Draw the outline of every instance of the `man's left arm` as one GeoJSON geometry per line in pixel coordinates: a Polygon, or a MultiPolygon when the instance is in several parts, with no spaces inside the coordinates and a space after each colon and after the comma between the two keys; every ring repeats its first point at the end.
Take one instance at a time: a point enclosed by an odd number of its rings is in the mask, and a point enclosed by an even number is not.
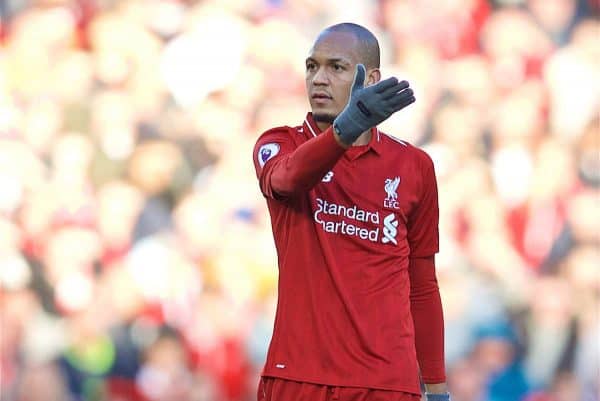
{"type": "Polygon", "coordinates": [[[434,256],[422,258],[411,258],[409,266],[410,285],[411,289],[410,296],[411,310],[415,333],[415,345],[422,379],[425,384],[427,395],[443,393],[447,393],[445,372],[444,351],[444,327],[442,306],[435,271],[434,256]]]}
{"type": "Polygon", "coordinates": [[[422,379],[425,384],[428,401],[440,401],[449,399],[446,384],[444,353],[444,329],[442,305],[435,270],[435,262],[434,255],[439,251],[439,213],[437,185],[433,163],[429,156],[422,152],[422,173],[421,192],[418,205],[410,216],[408,224],[408,239],[410,247],[409,272],[411,290],[410,294],[411,310],[415,333],[415,346],[422,379]]]}

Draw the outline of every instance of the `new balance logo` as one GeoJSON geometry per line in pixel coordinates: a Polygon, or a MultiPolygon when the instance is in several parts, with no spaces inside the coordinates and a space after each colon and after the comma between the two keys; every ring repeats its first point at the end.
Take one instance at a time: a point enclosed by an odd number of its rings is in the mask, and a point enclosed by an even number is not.
{"type": "Polygon", "coordinates": [[[335,174],[331,171],[330,171],[322,178],[322,182],[331,182],[334,175],[335,174]]]}
{"type": "Polygon", "coordinates": [[[397,245],[397,241],[396,239],[398,222],[396,218],[395,214],[392,213],[384,218],[383,223],[384,224],[383,231],[383,235],[382,242],[385,244],[392,242],[395,245],[397,245]]]}

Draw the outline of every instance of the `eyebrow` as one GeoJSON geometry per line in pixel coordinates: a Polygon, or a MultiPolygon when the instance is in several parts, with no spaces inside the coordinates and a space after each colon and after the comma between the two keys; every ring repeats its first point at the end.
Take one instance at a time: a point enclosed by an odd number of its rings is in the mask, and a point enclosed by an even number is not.
{"type": "MultiPolygon", "coordinates": [[[[332,64],[333,63],[340,63],[348,65],[352,64],[346,59],[342,58],[330,58],[326,60],[326,63],[332,64]]],[[[313,62],[317,62],[317,60],[312,57],[307,57],[304,63],[312,61],[313,62]]]]}

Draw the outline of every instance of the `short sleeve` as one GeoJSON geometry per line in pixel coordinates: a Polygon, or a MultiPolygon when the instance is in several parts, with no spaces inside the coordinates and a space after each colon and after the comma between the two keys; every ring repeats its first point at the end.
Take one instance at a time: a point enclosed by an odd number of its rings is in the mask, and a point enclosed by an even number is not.
{"type": "Polygon", "coordinates": [[[410,248],[410,257],[427,257],[433,255],[439,251],[439,216],[438,195],[436,178],[433,163],[430,157],[423,152],[424,156],[421,171],[423,172],[421,186],[421,196],[416,207],[411,214],[408,221],[408,233],[407,235],[410,248]]]}
{"type": "Polygon", "coordinates": [[[256,173],[261,191],[265,197],[272,198],[277,198],[272,189],[270,177],[273,165],[276,160],[292,152],[296,147],[289,134],[288,127],[281,127],[269,130],[262,134],[257,141],[253,150],[253,160],[256,173]]]}

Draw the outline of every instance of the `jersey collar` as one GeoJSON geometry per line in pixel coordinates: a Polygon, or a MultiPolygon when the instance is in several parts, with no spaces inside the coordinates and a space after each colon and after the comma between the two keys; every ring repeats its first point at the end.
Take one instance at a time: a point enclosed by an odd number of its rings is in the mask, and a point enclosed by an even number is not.
{"type": "MultiPolygon", "coordinates": [[[[370,151],[371,150],[378,155],[381,155],[382,149],[382,134],[376,126],[371,129],[371,138],[369,142],[366,146],[366,151],[370,151]]],[[[307,114],[303,124],[304,131],[308,138],[315,137],[322,133],[314,120],[311,112],[307,113],[307,114]]],[[[360,152],[360,154],[366,153],[364,152],[360,152]]]]}

